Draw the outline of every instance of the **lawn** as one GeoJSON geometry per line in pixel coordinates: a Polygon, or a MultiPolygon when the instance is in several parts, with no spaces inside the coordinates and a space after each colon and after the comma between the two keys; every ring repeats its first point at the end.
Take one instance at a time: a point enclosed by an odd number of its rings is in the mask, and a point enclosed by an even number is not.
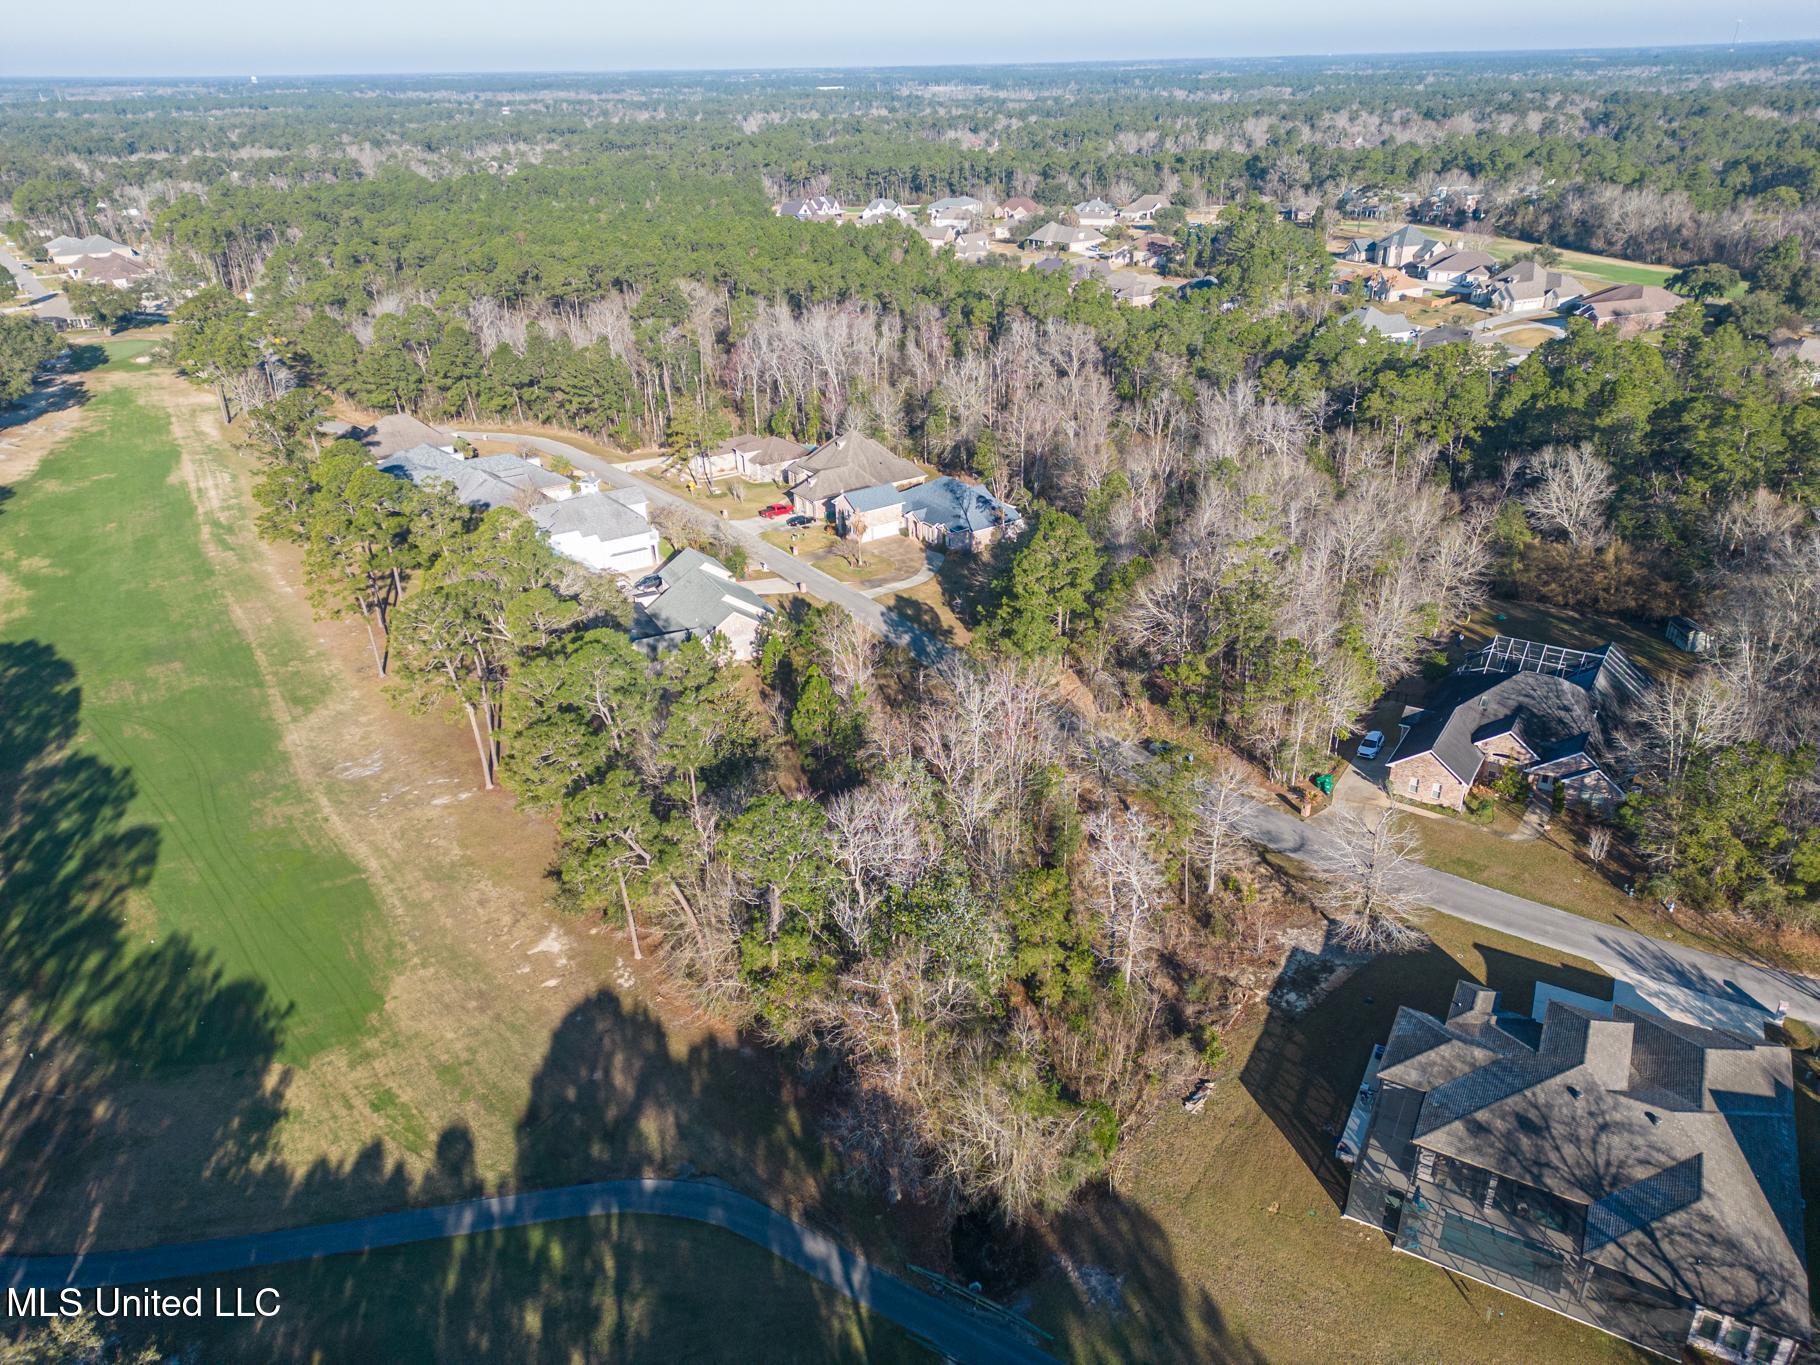
{"type": "MultiPolygon", "coordinates": [[[[1675,268],[1563,249],[1554,268],[1579,276],[1598,287],[1610,284],[1640,284],[1661,285],[1675,272],[1675,268]]],[[[1450,242],[1460,238],[1479,246],[1500,260],[1507,260],[1539,245],[1504,236],[1485,237],[1469,229],[1450,229],[1426,225],[1417,225],[1434,239],[1450,242]]],[[[1378,220],[1341,220],[1333,230],[1333,245],[1340,250],[1353,236],[1374,239],[1395,231],[1402,224],[1397,219],[1378,220]]]]}
{"type": "Polygon", "coordinates": [[[1594,649],[1608,642],[1616,642],[1635,663],[1654,676],[1661,677],[1691,669],[1695,657],[1675,648],[1655,626],[1540,604],[1495,599],[1475,613],[1460,629],[1470,648],[1477,648],[1496,634],[1572,648],[1594,649]]]}
{"type": "MultiPolygon", "coordinates": [[[[197,511],[213,497],[205,473],[183,460],[166,414],[119,385],[91,399],[79,434],[53,449],[5,505],[0,521],[0,571],[11,586],[2,647],[26,692],[7,697],[16,715],[36,709],[67,713],[70,755],[55,752],[63,736],[53,724],[17,739],[6,766],[16,772],[29,763],[75,765],[109,798],[113,833],[138,853],[132,868],[96,866],[94,845],[78,841],[71,822],[91,812],[76,806],[25,811],[5,832],[15,845],[30,831],[58,842],[56,851],[1,859],[12,928],[34,917],[45,930],[74,913],[71,897],[96,895],[95,878],[117,878],[112,903],[130,929],[125,955],[194,952],[193,970],[266,996],[282,1033],[281,1057],[294,1061],[354,1040],[380,1005],[388,949],[371,889],[297,783],[266,677],[233,619],[221,569],[204,545],[214,531],[197,511]]],[[[63,1009],[82,1008],[120,961],[63,961],[56,992],[63,1009]]],[[[147,342],[107,342],[111,365],[130,361],[147,342]]]]}
{"type": "Polygon", "coordinates": [[[1339,1219],[1345,1172],[1330,1155],[1373,1045],[1386,1037],[1399,1004],[1443,1015],[1457,980],[1470,977],[1502,990],[1506,1007],[1527,1009],[1536,979],[1608,997],[1608,980],[1584,963],[1435,914],[1427,922],[1433,941],[1414,953],[1371,960],[1301,1016],[1255,1006],[1231,1036],[1212,1099],[1196,1117],[1172,1107],[1128,1142],[1117,1185],[1063,1218],[1055,1241],[1079,1280],[1051,1273],[1038,1289],[1031,1319],[1058,1337],[1057,1355],[1076,1361],[1174,1360],[1395,1362],[1444,1359],[1451,1365],[1515,1361],[1640,1362],[1650,1358],[1616,1340],[1532,1305],[1393,1251],[1382,1233],[1339,1219]],[[1090,1306],[1076,1282],[1101,1299],[1090,1306]]]}
{"type": "Polygon", "coordinates": [[[914,1337],[763,1250],[718,1228],[668,1218],[628,1216],[579,1220],[202,1279],[203,1300],[212,1305],[218,1290],[230,1304],[239,1290],[250,1305],[261,1288],[276,1289],[282,1308],[272,1319],[187,1323],[151,1329],[165,1350],[182,1349],[183,1358],[411,1362],[609,1360],[786,1362],[812,1360],[903,1362],[935,1359],[914,1337]]]}

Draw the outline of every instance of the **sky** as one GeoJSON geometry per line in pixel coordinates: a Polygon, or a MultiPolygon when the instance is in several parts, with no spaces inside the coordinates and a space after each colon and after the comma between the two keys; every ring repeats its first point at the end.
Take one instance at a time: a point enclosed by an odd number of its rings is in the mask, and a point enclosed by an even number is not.
{"type": "Polygon", "coordinates": [[[1532,0],[1500,13],[1478,5],[1398,10],[1394,25],[1364,18],[1383,8],[1350,0],[1153,0],[1130,12],[1100,0],[1044,0],[1039,4],[944,0],[891,4],[870,0],[637,0],[311,0],[306,4],[249,4],[244,0],[88,0],[78,22],[67,22],[53,9],[31,8],[31,22],[0,26],[0,77],[156,76],[762,68],[1254,56],[1408,51],[1404,38],[1414,30],[1428,49],[1576,48],[1728,43],[1738,22],[1743,42],[1820,39],[1820,5],[1813,0],[1734,0],[1733,8],[1676,0],[1532,0]],[[1143,15],[1141,24],[1119,24],[1114,15],[1143,15]]]}

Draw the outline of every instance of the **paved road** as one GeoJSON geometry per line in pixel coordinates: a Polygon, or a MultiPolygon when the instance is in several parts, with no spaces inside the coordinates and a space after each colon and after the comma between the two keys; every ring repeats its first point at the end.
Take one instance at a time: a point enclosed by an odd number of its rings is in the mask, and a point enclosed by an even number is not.
{"type": "MultiPolygon", "coordinates": [[[[1632,980],[1652,980],[1722,998],[1750,1002],[1773,1014],[1785,1006],[1798,1017],[1820,1021],[1820,980],[1763,963],[1744,961],[1656,939],[1618,926],[1604,924],[1427,868],[1422,883],[1434,907],[1465,921],[1592,961],[1608,971],[1632,980]]],[[[762,540],[751,528],[725,522],[722,530],[747,547],[753,558],[786,579],[800,581],[824,600],[838,602],[884,638],[907,644],[918,657],[933,663],[949,652],[949,646],[850,587],[762,540]]],[[[526,442],[549,453],[560,454],[617,486],[643,488],[654,501],[704,515],[677,494],[565,443],[548,438],[486,433],[459,433],[470,437],[526,442]]],[[[1317,825],[1307,825],[1280,807],[1259,806],[1253,818],[1252,837],[1277,851],[1318,859],[1325,836],[1317,825]]],[[[1120,763],[1127,767],[1146,760],[1136,746],[1112,742],[1120,763]]]]}
{"type": "Polygon", "coordinates": [[[613,463],[553,438],[504,433],[462,431],[454,433],[470,440],[481,439],[520,442],[550,454],[558,454],[616,487],[642,489],[655,504],[682,510],[701,520],[718,521],[721,531],[746,549],[752,559],[787,580],[804,584],[806,590],[827,602],[838,603],[864,624],[890,642],[905,645],[921,662],[937,663],[951,651],[951,647],[928,631],[885,609],[863,593],[763,540],[757,532],[734,521],[717,519],[653,479],[642,478],[613,463]]]}
{"type": "MultiPolygon", "coordinates": [[[[915,1334],[945,1356],[963,1362],[1039,1363],[1053,1360],[1014,1329],[960,1303],[937,1298],[876,1267],[827,1236],[795,1222],[763,1204],[715,1183],[647,1179],[612,1181],[475,1200],[348,1221],[134,1251],[96,1253],[80,1256],[0,1258],[0,1288],[132,1286],[444,1239],[454,1236],[606,1214],[639,1214],[681,1218],[717,1226],[766,1249],[851,1299],[915,1334]]],[[[729,1324],[730,1340],[737,1340],[738,1324],[729,1324]]]]}
{"type": "Polygon", "coordinates": [[[9,272],[18,279],[21,291],[29,296],[34,311],[48,318],[59,318],[68,321],[72,316],[67,298],[61,293],[49,289],[30,269],[4,246],[0,244],[0,268],[9,272]]]}
{"type": "MultiPolygon", "coordinates": [[[[1741,960],[1662,940],[1519,897],[1456,876],[1425,868],[1417,881],[1429,905],[1467,922],[1592,961],[1613,975],[1636,982],[1652,980],[1774,1013],[1783,1010],[1807,1020],[1820,1021],[1820,980],[1766,963],[1741,960]]],[[[1257,806],[1248,816],[1246,833],[1269,848],[1319,864],[1329,841],[1319,819],[1307,824],[1282,807],[1257,806]]]]}

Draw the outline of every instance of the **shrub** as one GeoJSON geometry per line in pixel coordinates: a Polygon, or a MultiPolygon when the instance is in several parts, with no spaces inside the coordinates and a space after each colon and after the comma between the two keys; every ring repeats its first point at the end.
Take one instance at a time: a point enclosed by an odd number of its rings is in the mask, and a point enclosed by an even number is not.
{"type": "Polygon", "coordinates": [[[1481,796],[1468,795],[1464,801],[1464,809],[1468,818],[1476,824],[1487,825],[1491,823],[1495,814],[1495,806],[1491,799],[1481,796]]]}
{"type": "Polygon", "coordinates": [[[1453,665],[1447,653],[1442,650],[1436,650],[1424,655],[1422,662],[1422,672],[1425,679],[1432,682],[1447,676],[1452,670],[1453,665]]]}
{"type": "Polygon", "coordinates": [[[1493,791],[1503,799],[1512,803],[1526,801],[1531,791],[1531,782],[1528,776],[1513,765],[1506,765],[1490,785],[1493,791]]]}

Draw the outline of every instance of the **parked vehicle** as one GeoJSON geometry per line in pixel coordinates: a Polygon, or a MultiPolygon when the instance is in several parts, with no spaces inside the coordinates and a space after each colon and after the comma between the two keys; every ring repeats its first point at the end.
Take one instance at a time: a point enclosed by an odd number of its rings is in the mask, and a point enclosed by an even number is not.
{"type": "Polygon", "coordinates": [[[764,518],[773,519],[788,516],[795,510],[790,502],[778,502],[761,509],[758,515],[764,518]]]}
{"type": "Polygon", "coordinates": [[[1368,760],[1376,758],[1381,752],[1384,740],[1383,732],[1374,729],[1366,734],[1358,748],[1356,757],[1362,760],[1368,760]]]}
{"type": "Polygon", "coordinates": [[[793,528],[803,528],[815,525],[815,519],[806,515],[798,515],[790,518],[786,524],[793,528]]]}

